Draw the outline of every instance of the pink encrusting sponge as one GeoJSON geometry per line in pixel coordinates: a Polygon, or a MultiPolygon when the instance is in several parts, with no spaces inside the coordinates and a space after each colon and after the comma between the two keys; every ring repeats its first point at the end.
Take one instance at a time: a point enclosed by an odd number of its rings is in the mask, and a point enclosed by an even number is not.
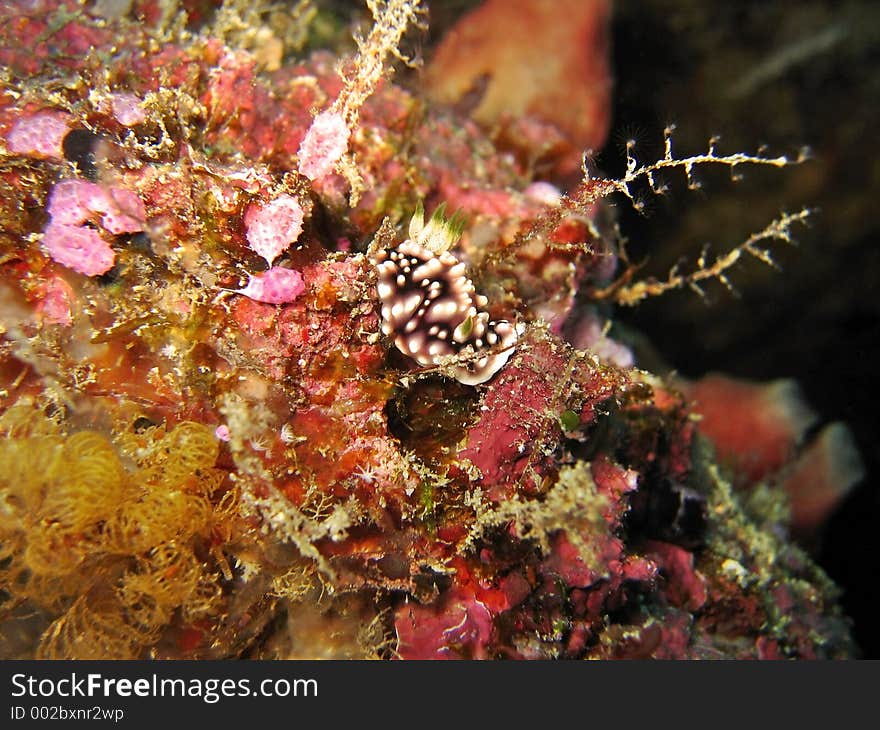
{"type": "Polygon", "coordinates": [[[316,180],[332,172],[340,158],[347,151],[350,135],[350,131],[343,116],[339,112],[323,111],[315,117],[304,138],[299,149],[298,171],[311,180],[316,180]]]}
{"type": "Polygon", "coordinates": [[[267,203],[254,203],[249,206],[244,216],[244,220],[249,247],[265,259],[269,265],[297,239],[302,231],[304,211],[297,199],[289,195],[281,195],[267,203]]]}
{"type": "Polygon", "coordinates": [[[293,301],[305,291],[305,287],[302,276],[298,271],[278,266],[271,268],[265,272],[258,274],[249,274],[249,283],[243,288],[235,291],[256,301],[272,304],[285,304],[293,301]]]}
{"type": "Polygon", "coordinates": [[[134,192],[120,188],[105,188],[95,183],[77,179],[60,181],[51,191],[48,202],[49,223],[43,233],[43,247],[53,260],[84,275],[93,276],[105,274],[115,263],[115,253],[109,244],[96,229],[84,224],[99,220],[102,228],[108,233],[115,235],[142,231],[146,215],[143,203],[134,192]]]}
{"type": "Polygon", "coordinates": [[[52,259],[63,265],[87,276],[97,276],[105,273],[114,265],[115,253],[106,241],[104,241],[96,230],[85,226],[77,226],[54,222],[50,222],[43,235],[43,246],[52,259]]]}
{"type": "Polygon", "coordinates": [[[62,112],[42,112],[29,117],[22,118],[18,120],[7,135],[6,140],[9,151],[21,155],[52,159],[63,159],[62,141],[70,130],[68,124],[69,116],[62,112]]]}

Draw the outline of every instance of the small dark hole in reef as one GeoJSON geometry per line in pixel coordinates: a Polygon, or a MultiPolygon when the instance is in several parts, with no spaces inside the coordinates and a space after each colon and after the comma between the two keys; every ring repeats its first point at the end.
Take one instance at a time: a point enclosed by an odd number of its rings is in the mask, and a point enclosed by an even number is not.
{"type": "MultiPolygon", "coordinates": [[[[235,656],[239,659],[257,659],[262,658],[263,649],[273,638],[285,631],[288,621],[288,610],[279,610],[264,621],[263,625],[258,627],[258,631],[249,638],[246,645],[241,648],[235,656]]],[[[263,619],[256,615],[253,622],[256,624],[263,619]]]]}
{"type": "Polygon", "coordinates": [[[84,177],[93,182],[97,180],[97,168],[95,162],[95,149],[101,137],[90,131],[83,129],[73,129],[65,136],[62,142],[62,148],[65,159],[76,164],[80,172],[84,177]]]}
{"type": "Polygon", "coordinates": [[[44,414],[47,419],[64,419],[67,415],[67,407],[61,404],[50,402],[44,409],[44,414]]]}
{"type": "Polygon", "coordinates": [[[380,558],[377,562],[377,566],[384,576],[394,580],[398,580],[408,578],[410,574],[410,562],[404,555],[392,553],[389,553],[380,558]]]}
{"type": "Polygon", "coordinates": [[[150,428],[158,426],[158,423],[145,416],[140,416],[133,422],[133,429],[135,433],[141,433],[150,428]]]}
{"type": "MultiPolygon", "coordinates": [[[[346,239],[352,242],[356,241],[360,235],[353,226],[346,226],[337,220],[338,216],[334,216],[328,212],[324,204],[318,196],[313,196],[312,200],[314,204],[310,215],[306,222],[306,232],[310,228],[314,235],[327,250],[334,251],[340,250],[339,243],[341,239],[346,239]]],[[[366,250],[366,245],[358,246],[356,250],[366,250]]]]}
{"type": "Polygon", "coordinates": [[[413,450],[423,458],[439,456],[442,449],[458,443],[467,427],[472,423],[478,396],[477,389],[440,377],[430,377],[416,382],[408,389],[399,391],[385,406],[390,432],[401,441],[403,446],[413,450]]]}
{"type": "Polygon", "coordinates": [[[437,573],[430,569],[425,567],[421,567],[419,572],[413,575],[412,579],[417,591],[421,591],[424,595],[435,594],[439,594],[449,589],[452,584],[452,578],[446,574],[437,573]]]}
{"type": "Polygon", "coordinates": [[[96,277],[96,281],[103,286],[109,286],[119,281],[121,277],[121,270],[118,265],[112,267],[112,268],[100,276],[96,277]]]}
{"type": "Polygon", "coordinates": [[[704,544],[707,522],[705,499],[697,492],[667,478],[656,480],[646,480],[630,498],[631,509],[623,522],[631,542],[640,538],[656,539],[675,544],[689,550],[697,549],[704,544]]]}
{"type": "Polygon", "coordinates": [[[388,424],[389,432],[394,436],[403,442],[405,438],[408,439],[410,429],[406,422],[406,415],[405,403],[401,402],[398,398],[392,398],[387,401],[384,409],[388,424]]]}
{"type": "MultiPolygon", "coordinates": [[[[635,600],[638,596],[650,594],[651,590],[649,584],[636,581],[626,581],[618,590],[616,595],[609,599],[609,609],[606,615],[607,624],[631,625],[641,623],[644,618],[643,613],[644,609],[642,600],[635,600]]],[[[596,587],[588,590],[596,590],[596,587]]],[[[603,584],[599,583],[597,588],[603,584]]]]}
{"type": "Polygon", "coordinates": [[[153,254],[151,238],[144,231],[130,234],[122,234],[116,239],[125,245],[130,249],[139,253],[148,254],[153,254]]]}

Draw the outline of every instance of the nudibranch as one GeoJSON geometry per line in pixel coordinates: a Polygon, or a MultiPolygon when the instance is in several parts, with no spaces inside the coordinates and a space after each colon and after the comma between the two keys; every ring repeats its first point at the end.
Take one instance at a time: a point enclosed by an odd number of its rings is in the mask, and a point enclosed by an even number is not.
{"type": "Polygon", "coordinates": [[[476,293],[474,285],[466,275],[466,266],[449,251],[460,238],[461,230],[454,217],[447,222],[439,211],[425,224],[423,211],[420,207],[410,220],[408,238],[395,246],[378,251],[372,259],[377,269],[383,333],[394,338],[395,347],[423,366],[442,366],[460,382],[471,386],[488,381],[505,365],[512,354],[518,338],[517,327],[506,320],[490,321],[487,311],[488,298],[476,293]]]}

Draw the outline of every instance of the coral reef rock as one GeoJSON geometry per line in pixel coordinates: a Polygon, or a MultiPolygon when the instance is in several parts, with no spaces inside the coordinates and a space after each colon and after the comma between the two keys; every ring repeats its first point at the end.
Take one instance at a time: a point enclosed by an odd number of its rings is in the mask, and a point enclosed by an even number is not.
{"type": "MultiPolygon", "coordinates": [[[[256,7],[247,20],[275,49],[269,63],[230,12],[187,1],[188,27],[153,0],[120,4],[35,0],[24,14],[17,3],[0,4],[0,168],[0,652],[8,657],[146,658],[800,658],[852,656],[855,650],[833,584],[789,538],[784,490],[770,481],[743,490],[734,459],[719,464],[682,387],[633,366],[633,354],[604,326],[611,313],[587,294],[610,283],[618,259],[608,209],[600,202],[577,205],[461,108],[430,104],[405,75],[383,76],[406,29],[419,20],[417,2],[372,3],[377,16],[352,57],[304,49],[313,13],[281,21],[256,7]],[[476,383],[462,377],[461,353],[415,362],[384,333],[377,251],[394,249],[420,204],[431,213],[443,202],[464,219],[454,255],[472,288],[475,314],[452,323],[464,343],[475,321],[505,323],[514,347],[476,383]]],[[[569,85],[570,68],[542,97],[517,102],[518,146],[530,144],[523,131],[556,128],[562,150],[600,143],[608,126],[607,2],[591,2],[562,40],[547,39],[519,60],[533,69],[544,49],[565,42],[575,56],[563,62],[594,69],[566,118],[546,114],[569,85]]],[[[507,67],[491,84],[484,115],[495,112],[518,77],[507,67]]],[[[490,1],[458,33],[461,44],[506,5],[490,1]]],[[[450,75],[450,39],[431,65],[434,74],[450,75]]],[[[558,4],[538,2],[534,14],[558,4]]]]}

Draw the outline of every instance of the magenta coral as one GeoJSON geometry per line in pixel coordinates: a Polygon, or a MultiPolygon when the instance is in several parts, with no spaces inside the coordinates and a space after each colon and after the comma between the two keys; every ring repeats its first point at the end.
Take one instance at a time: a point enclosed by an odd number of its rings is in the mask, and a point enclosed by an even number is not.
{"type": "Polygon", "coordinates": [[[118,122],[124,126],[129,127],[135,126],[142,123],[146,120],[146,116],[140,100],[136,95],[129,92],[117,92],[111,95],[111,105],[113,116],[118,122]]]}
{"type": "Polygon", "coordinates": [[[551,183],[544,181],[534,181],[527,186],[523,191],[524,195],[534,202],[553,207],[559,205],[562,200],[562,191],[556,186],[551,183]]]}
{"type": "Polygon", "coordinates": [[[103,206],[104,194],[102,189],[97,184],[81,180],[63,180],[53,187],[48,200],[48,212],[54,223],[76,226],[85,222],[92,212],[103,206]]]}
{"type": "Polygon", "coordinates": [[[260,274],[251,274],[248,284],[243,288],[235,291],[256,301],[272,304],[282,304],[292,302],[305,291],[302,275],[297,271],[281,267],[274,267],[260,274]]]}
{"type": "Polygon", "coordinates": [[[97,184],[77,179],[59,181],[50,194],[47,208],[51,219],[44,233],[42,244],[53,260],[89,277],[105,273],[114,265],[115,255],[109,244],[103,240],[97,231],[84,225],[95,214],[100,214],[102,227],[110,234],[133,233],[143,230],[145,211],[144,204],[134,192],[118,188],[106,189],[97,184]]]}
{"type": "Polygon", "coordinates": [[[438,608],[407,604],[397,613],[395,625],[399,642],[399,652],[404,659],[421,659],[487,658],[486,648],[492,632],[493,615],[483,603],[467,589],[460,589],[452,592],[442,607],[438,608]]]}
{"type": "Polygon", "coordinates": [[[330,173],[347,149],[350,135],[350,131],[342,115],[332,111],[323,111],[315,117],[303,140],[299,150],[299,171],[311,180],[316,180],[330,173]]]}
{"type": "Polygon", "coordinates": [[[37,289],[40,295],[36,309],[37,313],[44,324],[67,326],[73,322],[73,314],[72,310],[75,299],[75,295],[70,285],[60,276],[49,276],[37,289]]]}
{"type": "Polygon", "coordinates": [[[130,191],[118,188],[105,189],[97,184],[81,180],[73,179],[60,182],[53,189],[48,201],[48,212],[54,222],[73,226],[82,224],[96,213],[101,215],[102,226],[111,234],[132,233],[143,230],[145,211],[143,203],[137,195],[130,191]]]}
{"type": "Polygon", "coordinates": [[[68,115],[60,112],[43,112],[32,116],[19,119],[7,136],[8,149],[13,153],[51,159],[63,159],[62,142],[69,130],[68,123],[69,119],[68,115]]]}
{"type": "Polygon", "coordinates": [[[106,273],[114,264],[115,254],[109,244],[102,239],[97,231],[89,227],[71,225],[53,221],[45,230],[43,236],[43,246],[52,259],[59,263],[87,276],[94,276],[106,273]]]}
{"type": "Polygon", "coordinates": [[[145,216],[145,211],[143,203],[135,192],[118,188],[110,188],[106,193],[103,208],[95,211],[102,213],[102,225],[109,232],[115,234],[142,232],[145,216]]]}
{"type": "Polygon", "coordinates": [[[269,265],[297,239],[302,231],[304,212],[297,199],[289,195],[281,195],[266,204],[254,203],[249,206],[244,217],[247,238],[250,248],[267,260],[269,265]]]}

